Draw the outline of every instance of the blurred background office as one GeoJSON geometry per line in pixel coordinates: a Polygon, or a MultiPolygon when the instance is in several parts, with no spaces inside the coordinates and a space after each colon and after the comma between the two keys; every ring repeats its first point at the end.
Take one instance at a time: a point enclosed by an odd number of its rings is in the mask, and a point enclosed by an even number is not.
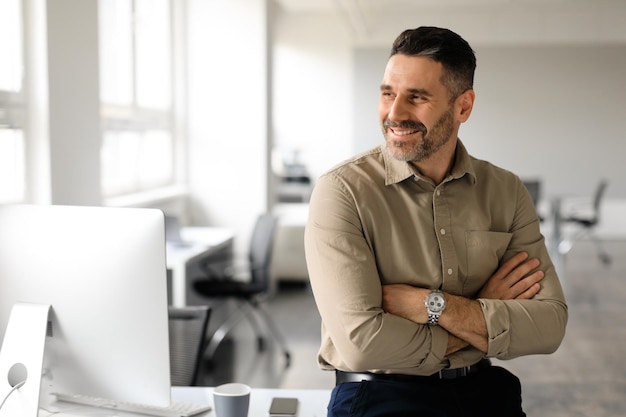
{"type": "Polygon", "coordinates": [[[539,208],[546,217],[546,236],[555,231],[550,225],[552,202],[578,197],[590,199],[601,180],[608,180],[595,236],[618,242],[626,237],[625,127],[626,67],[626,2],[617,0],[58,0],[1,0],[0,11],[0,204],[14,202],[160,208],[180,219],[183,225],[226,227],[234,231],[236,257],[244,257],[257,214],[270,210],[281,218],[273,265],[278,278],[307,281],[300,244],[308,196],[317,176],[335,164],[382,141],[376,113],[378,89],[391,42],[403,30],[427,24],[448,27],[464,36],[476,50],[478,62],[475,84],[477,99],[471,120],[461,127],[460,137],[473,155],[489,160],[540,184],[539,208]]]}
{"type": "Polygon", "coordinates": [[[177,213],[185,224],[232,226],[246,238],[257,214],[278,204],[284,179],[272,170],[278,160],[295,162],[305,168],[311,184],[319,174],[339,161],[381,142],[376,113],[378,87],[391,40],[403,29],[425,24],[447,26],[465,36],[478,52],[477,103],[471,121],[461,128],[461,137],[473,154],[511,169],[523,177],[541,179],[543,195],[590,195],[600,177],[611,180],[607,193],[607,219],[622,220],[610,214],[624,207],[620,200],[626,198],[622,157],[626,150],[623,134],[626,57],[626,3],[613,0],[506,1],[502,0],[451,1],[281,0],[134,0],[2,0],[1,7],[0,123],[2,170],[0,200],[62,204],[158,206],[177,213]]]}

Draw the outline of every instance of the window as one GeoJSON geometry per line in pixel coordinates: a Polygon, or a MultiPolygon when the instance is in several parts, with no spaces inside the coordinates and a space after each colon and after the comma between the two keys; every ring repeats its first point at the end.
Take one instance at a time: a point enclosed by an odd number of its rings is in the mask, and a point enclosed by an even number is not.
{"type": "Polygon", "coordinates": [[[24,198],[24,181],[25,177],[24,168],[24,141],[21,129],[4,129],[0,128],[0,203],[21,202],[24,198]]]}
{"type": "Polygon", "coordinates": [[[174,129],[173,123],[172,24],[170,0],[100,0],[100,84],[103,124],[103,139],[101,155],[103,196],[107,197],[149,190],[149,189],[173,184],[175,180],[174,129]]]}
{"type": "Polygon", "coordinates": [[[21,0],[1,0],[0,5],[0,48],[3,58],[0,67],[0,203],[22,202],[25,197],[25,150],[23,116],[23,94],[22,90],[23,68],[23,48],[21,0]]]}

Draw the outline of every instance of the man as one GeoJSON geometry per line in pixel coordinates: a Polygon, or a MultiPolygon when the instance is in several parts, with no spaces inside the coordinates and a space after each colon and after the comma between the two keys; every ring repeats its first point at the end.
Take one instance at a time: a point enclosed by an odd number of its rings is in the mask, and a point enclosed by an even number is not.
{"type": "Polygon", "coordinates": [[[470,156],[457,136],[460,124],[468,120],[474,104],[473,80],[476,63],[474,52],[466,41],[446,28],[423,27],[403,32],[394,42],[380,89],[379,116],[386,143],[343,163],[320,177],[312,194],[305,240],[307,264],[314,296],[322,319],[322,343],[318,358],[321,369],[336,371],[336,383],[329,406],[329,416],[488,416],[511,417],[522,416],[520,380],[504,368],[492,366],[488,358],[508,359],[523,355],[555,352],[563,339],[567,318],[567,307],[555,269],[549,257],[532,200],[520,179],[510,172],[470,156]]]}

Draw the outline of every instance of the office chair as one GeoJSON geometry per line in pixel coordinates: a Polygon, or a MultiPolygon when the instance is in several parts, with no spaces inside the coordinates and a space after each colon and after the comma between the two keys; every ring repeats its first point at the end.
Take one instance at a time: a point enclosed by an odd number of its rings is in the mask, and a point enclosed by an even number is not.
{"type": "Polygon", "coordinates": [[[203,356],[208,325],[211,309],[207,306],[179,307],[169,306],[168,310],[169,324],[170,368],[171,382],[173,386],[197,386],[199,381],[201,364],[203,356]]]}
{"type": "Polygon", "coordinates": [[[523,180],[523,183],[527,189],[534,203],[536,208],[541,197],[541,182],[538,180],[525,179],[527,180],[523,180]]]}
{"type": "Polygon", "coordinates": [[[233,299],[237,304],[236,308],[212,334],[206,348],[205,354],[208,358],[212,358],[219,345],[228,334],[242,319],[246,318],[252,326],[257,336],[258,350],[263,350],[265,341],[257,321],[257,317],[261,318],[269,331],[282,350],[286,359],[286,367],[290,364],[290,353],[282,336],[272,318],[263,306],[270,293],[270,269],[274,239],[277,225],[277,218],[271,214],[266,213],[259,216],[255,224],[251,239],[248,258],[250,278],[248,282],[234,279],[235,272],[233,268],[224,267],[216,268],[219,263],[208,262],[202,267],[206,275],[194,281],[193,287],[197,293],[205,297],[214,298],[233,299]]]}
{"type": "Polygon", "coordinates": [[[599,222],[600,218],[601,205],[606,189],[608,185],[608,181],[603,179],[598,184],[590,203],[572,205],[568,210],[561,214],[561,223],[573,223],[581,228],[571,239],[562,239],[558,246],[559,253],[563,254],[567,254],[573,246],[575,241],[585,236],[589,236],[596,246],[600,260],[606,265],[610,264],[612,260],[610,256],[605,250],[601,241],[593,232],[593,230],[599,222]]]}
{"type": "Polygon", "coordinates": [[[541,199],[541,181],[532,179],[524,179],[523,183],[527,189],[532,199],[534,205],[537,211],[537,214],[540,221],[544,220],[542,215],[539,212],[539,203],[541,199]]]}

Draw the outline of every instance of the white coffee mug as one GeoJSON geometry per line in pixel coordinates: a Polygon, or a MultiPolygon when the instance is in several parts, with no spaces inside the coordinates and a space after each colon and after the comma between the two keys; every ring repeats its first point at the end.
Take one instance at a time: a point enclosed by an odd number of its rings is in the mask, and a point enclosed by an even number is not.
{"type": "Polygon", "coordinates": [[[216,417],[248,417],[249,403],[251,389],[248,385],[240,383],[227,383],[214,388],[213,394],[215,413],[216,417]]]}

